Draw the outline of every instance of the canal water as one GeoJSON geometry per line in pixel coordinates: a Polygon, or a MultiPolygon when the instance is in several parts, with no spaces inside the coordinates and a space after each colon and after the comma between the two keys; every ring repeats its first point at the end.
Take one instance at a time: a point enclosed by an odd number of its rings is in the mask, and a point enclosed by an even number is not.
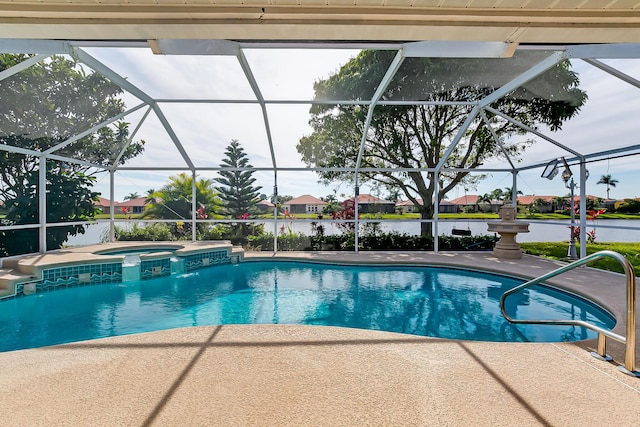
{"type": "MultiPolygon", "coordinates": [[[[587,231],[595,230],[597,242],[640,242],[640,221],[628,220],[600,220],[587,222],[587,231]]],[[[529,227],[530,232],[518,234],[517,242],[551,242],[568,241],[570,237],[569,221],[555,221],[531,221],[529,227]]],[[[487,220],[459,220],[457,221],[439,221],[438,226],[438,235],[451,234],[452,229],[470,230],[472,235],[493,234],[487,231],[487,220]]],[[[86,232],[69,238],[66,246],[81,246],[99,243],[106,240],[109,227],[109,223],[101,223],[86,227],[86,232]]],[[[380,221],[380,229],[386,232],[393,231],[415,235],[420,234],[420,224],[417,220],[400,222],[380,221]]],[[[278,232],[312,234],[311,221],[299,220],[277,222],[278,232]]],[[[323,224],[325,228],[325,234],[338,234],[342,232],[339,228],[328,222],[323,224]]],[[[135,222],[116,222],[116,226],[126,229],[131,228],[135,222]]],[[[273,232],[274,227],[273,223],[265,222],[265,230],[273,232]]],[[[145,226],[142,222],[136,226],[145,226]]]]}

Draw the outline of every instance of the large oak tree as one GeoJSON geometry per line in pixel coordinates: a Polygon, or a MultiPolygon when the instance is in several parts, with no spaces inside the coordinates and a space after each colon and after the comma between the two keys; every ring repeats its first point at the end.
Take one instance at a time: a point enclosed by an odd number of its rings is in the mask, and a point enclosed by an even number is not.
{"type": "MultiPolygon", "coordinates": [[[[381,100],[425,101],[442,104],[376,105],[366,137],[361,168],[435,168],[472,110],[472,105],[549,54],[545,52],[525,51],[506,59],[463,59],[411,58],[406,59],[386,89],[381,100]]],[[[569,62],[565,61],[493,103],[492,107],[530,127],[546,126],[553,131],[560,129],[563,123],[577,113],[587,97],[580,88],[577,74],[571,71],[569,62]]],[[[310,124],[314,133],[302,138],[296,147],[304,162],[311,167],[355,167],[368,110],[366,105],[318,103],[312,106],[310,124]]],[[[315,82],[315,100],[370,100],[375,92],[393,59],[395,51],[364,50],[329,78],[315,82]]],[[[434,212],[434,196],[442,200],[449,191],[464,180],[473,180],[468,171],[445,171],[438,176],[441,186],[438,194],[434,195],[436,178],[432,172],[365,172],[359,174],[359,182],[368,182],[392,189],[399,188],[406,197],[417,205],[423,219],[432,219],[434,212]]],[[[490,158],[504,156],[485,122],[478,116],[471,124],[445,164],[445,168],[477,168],[490,158]]],[[[531,141],[522,137],[526,132],[511,122],[486,112],[492,127],[510,156],[516,158],[531,141]]],[[[318,172],[324,183],[355,180],[353,172],[318,172]]],[[[431,223],[422,223],[422,234],[431,234],[431,223]]]]}
{"type": "MultiPolygon", "coordinates": [[[[45,151],[92,127],[125,111],[125,105],[120,96],[122,89],[99,74],[90,72],[72,60],[64,57],[54,56],[0,81],[0,144],[41,152],[45,151]]],[[[89,166],[47,159],[47,223],[90,220],[95,214],[93,201],[99,195],[92,189],[95,179],[89,166]]],[[[0,150],[0,198],[6,210],[4,225],[38,224],[38,177],[40,165],[39,156],[0,150]]],[[[144,141],[129,143],[128,123],[121,122],[105,127],[53,153],[105,166],[111,165],[123,147],[120,164],[143,151],[144,141]]],[[[10,255],[38,251],[38,229],[0,231],[0,255],[10,255]]],[[[84,225],[68,225],[47,228],[47,249],[58,249],[69,236],[84,232],[84,225]]],[[[28,55],[0,54],[0,72],[28,59],[28,55]]]]}

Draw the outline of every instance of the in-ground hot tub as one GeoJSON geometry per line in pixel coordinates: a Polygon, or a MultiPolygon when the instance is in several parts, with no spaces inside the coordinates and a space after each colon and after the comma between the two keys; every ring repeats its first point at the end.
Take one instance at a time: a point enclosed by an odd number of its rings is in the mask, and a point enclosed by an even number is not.
{"type": "Polygon", "coordinates": [[[10,297],[63,287],[104,283],[115,283],[123,281],[138,280],[190,271],[211,265],[229,263],[236,263],[242,260],[244,253],[242,248],[232,246],[230,242],[210,241],[171,243],[157,242],[116,242],[77,248],[73,248],[17,258],[4,263],[3,267],[9,267],[13,273],[10,278],[0,284],[0,298],[10,297]]]}

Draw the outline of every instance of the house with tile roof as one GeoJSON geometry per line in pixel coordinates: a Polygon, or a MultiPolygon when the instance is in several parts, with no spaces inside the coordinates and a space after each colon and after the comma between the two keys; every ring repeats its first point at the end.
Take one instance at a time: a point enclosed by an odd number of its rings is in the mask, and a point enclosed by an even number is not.
{"type": "Polygon", "coordinates": [[[324,208],[328,203],[321,200],[313,196],[309,195],[302,195],[286,202],[282,204],[283,210],[287,211],[292,214],[309,213],[314,213],[321,214],[324,208]]]}
{"type": "MultiPolygon", "coordinates": [[[[406,213],[419,212],[418,206],[416,206],[411,200],[401,201],[401,200],[396,202],[396,206],[397,210],[402,213],[406,213]]],[[[438,211],[440,213],[457,213],[457,206],[446,199],[439,202],[438,211]]],[[[423,199],[416,199],[419,205],[423,204],[423,199]]]]}
{"type": "Polygon", "coordinates": [[[98,200],[93,202],[94,206],[99,209],[100,209],[101,212],[106,214],[110,213],[110,200],[99,196],[98,200]]]}
{"type": "Polygon", "coordinates": [[[115,213],[121,213],[138,214],[143,213],[148,203],[146,197],[141,197],[133,199],[127,200],[120,202],[114,204],[115,213]]]}
{"type": "Polygon", "coordinates": [[[472,207],[477,210],[478,198],[480,197],[477,195],[465,195],[460,197],[450,200],[450,202],[458,207],[458,211],[462,210],[466,207],[472,207]]]}
{"type": "Polygon", "coordinates": [[[489,203],[479,201],[480,197],[477,195],[465,195],[449,201],[449,202],[457,206],[456,212],[492,212],[496,213],[499,212],[504,203],[503,201],[499,200],[493,200],[489,203]]]}
{"type": "MultiPolygon", "coordinates": [[[[395,202],[379,198],[369,194],[360,194],[358,197],[358,209],[359,213],[394,213],[396,204],[395,202]]],[[[354,207],[354,199],[353,197],[343,201],[343,206],[348,207],[354,207]]]]}
{"type": "Polygon", "coordinates": [[[264,199],[257,202],[256,205],[259,210],[264,213],[270,213],[274,211],[275,205],[268,200],[264,199]]]}
{"type": "Polygon", "coordinates": [[[536,206],[537,212],[542,213],[550,213],[563,209],[563,206],[559,205],[556,200],[556,196],[525,195],[517,196],[517,204],[521,206],[531,207],[532,206],[536,206]]]}

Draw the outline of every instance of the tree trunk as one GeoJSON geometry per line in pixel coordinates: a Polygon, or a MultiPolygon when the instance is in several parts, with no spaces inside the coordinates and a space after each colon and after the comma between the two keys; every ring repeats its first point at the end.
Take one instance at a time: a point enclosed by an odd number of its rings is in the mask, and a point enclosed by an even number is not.
{"type": "MultiPolygon", "coordinates": [[[[424,205],[420,208],[421,218],[423,220],[433,219],[434,212],[434,208],[432,204],[428,204],[425,200],[424,205]]],[[[430,223],[421,222],[421,236],[431,236],[433,233],[433,223],[429,222],[430,223]]]]}

